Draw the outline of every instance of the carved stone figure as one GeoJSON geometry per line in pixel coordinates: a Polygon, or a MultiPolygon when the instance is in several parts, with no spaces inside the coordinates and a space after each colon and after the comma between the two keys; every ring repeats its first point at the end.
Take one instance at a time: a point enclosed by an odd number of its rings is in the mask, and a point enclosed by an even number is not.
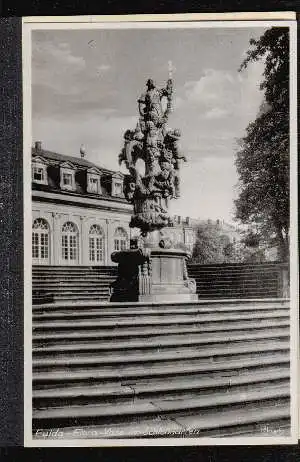
{"type": "Polygon", "coordinates": [[[188,277],[185,261],[188,253],[184,250],[176,248],[164,228],[172,226],[172,221],[169,212],[169,201],[180,196],[180,170],[181,162],[186,160],[179,146],[179,141],[181,134],[178,129],[167,129],[167,124],[172,105],[173,82],[171,76],[170,68],[169,78],[165,87],[161,89],[157,88],[153,80],[149,79],[146,84],[148,90],[138,99],[139,118],[135,129],[125,131],[124,136],[124,145],[119,157],[119,163],[124,162],[129,172],[124,181],[124,191],[126,199],[133,204],[133,213],[129,226],[140,229],[140,235],[137,240],[137,248],[112,253],[112,260],[118,264],[118,278],[112,286],[112,301],[184,301],[197,300],[195,281],[188,277]],[[140,158],[145,163],[145,172],[141,174],[137,163],[140,158]],[[164,97],[167,101],[166,106],[161,103],[164,97]]]}
{"type": "Polygon", "coordinates": [[[152,79],[148,79],[146,83],[147,88],[146,92],[142,94],[138,101],[139,112],[141,117],[145,122],[150,121],[154,122],[155,126],[163,126],[167,122],[167,118],[169,113],[169,105],[165,111],[163,111],[161,101],[163,97],[168,97],[166,98],[171,99],[172,93],[172,81],[173,80],[169,79],[165,88],[159,89],[156,87],[155,83],[152,79]]]}
{"type": "Polygon", "coordinates": [[[119,157],[119,163],[124,162],[130,174],[124,184],[124,190],[126,199],[134,204],[134,215],[129,226],[140,228],[142,233],[150,232],[164,227],[170,224],[171,220],[168,212],[169,200],[180,196],[179,186],[180,164],[181,160],[187,161],[179,147],[179,141],[181,134],[179,130],[167,130],[166,126],[171,108],[173,89],[173,80],[169,78],[165,87],[161,89],[157,88],[153,80],[149,78],[146,84],[147,89],[138,100],[139,118],[135,130],[126,130],[124,134],[124,145],[119,157]],[[143,176],[137,171],[136,164],[138,159],[142,159],[145,164],[145,175],[143,176]],[[166,109],[163,109],[162,102],[163,97],[167,100],[166,109]]]}

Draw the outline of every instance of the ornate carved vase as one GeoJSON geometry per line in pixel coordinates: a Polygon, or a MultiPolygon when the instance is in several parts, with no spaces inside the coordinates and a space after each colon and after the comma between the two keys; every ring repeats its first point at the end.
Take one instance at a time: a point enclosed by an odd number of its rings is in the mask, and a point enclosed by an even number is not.
{"type": "Polygon", "coordinates": [[[146,83],[147,89],[138,100],[139,119],[134,130],[127,130],[124,134],[124,146],[119,156],[119,165],[124,162],[129,172],[124,182],[124,193],[127,200],[133,204],[134,212],[130,224],[131,228],[140,228],[139,248],[112,253],[112,260],[118,264],[118,278],[112,285],[111,301],[158,301],[193,300],[197,299],[195,281],[188,278],[186,267],[187,252],[173,248],[172,243],[163,233],[163,227],[173,226],[169,213],[169,200],[180,197],[180,170],[181,162],[186,160],[179,147],[179,141],[181,134],[179,129],[172,130],[166,128],[171,108],[173,89],[173,81],[169,75],[166,87],[159,89],[151,78],[146,83]],[[142,176],[135,165],[140,158],[145,163],[145,172],[142,176]],[[166,109],[163,111],[162,102],[163,98],[167,100],[166,109]]]}

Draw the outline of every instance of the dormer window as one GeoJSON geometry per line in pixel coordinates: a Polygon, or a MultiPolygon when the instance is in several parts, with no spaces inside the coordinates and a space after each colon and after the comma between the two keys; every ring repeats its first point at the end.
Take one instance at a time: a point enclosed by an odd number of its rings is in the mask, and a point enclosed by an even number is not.
{"type": "Polygon", "coordinates": [[[91,168],[87,173],[87,192],[95,194],[101,194],[100,174],[100,171],[99,171],[94,168],[91,168]]]}
{"type": "Polygon", "coordinates": [[[112,196],[119,197],[124,197],[123,190],[123,176],[119,175],[121,174],[117,174],[112,176],[112,196]]]}
{"type": "Polygon", "coordinates": [[[69,190],[73,190],[72,191],[76,189],[75,184],[75,167],[70,163],[65,163],[60,165],[60,185],[61,189],[69,190]]]}
{"type": "Polygon", "coordinates": [[[67,173],[63,172],[62,176],[62,180],[63,186],[67,186],[72,187],[73,183],[73,177],[72,173],[67,173]]]}
{"type": "Polygon", "coordinates": [[[45,180],[45,171],[44,167],[39,167],[35,165],[33,168],[33,180],[37,182],[44,182],[45,180]]]}
{"type": "Polygon", "coordinates": [[[114,195],[119,196],[122,194],[122,183],[116,182],[114,186],[114,195]]]}
{"type": "Polygon", "coordinates": [[[39,184],[46,184],[48,183],[47,174],[47,165],[40,160],[34,160],[32,164],[32,181],[39,184]]]}
{"type": "Polygon", "coordinates": [[[94,193],[98,193],[98,182],[99,184],[98,178],[94,177],[90,177],[89,180],[89,188],[90,192],[94,193]]]}

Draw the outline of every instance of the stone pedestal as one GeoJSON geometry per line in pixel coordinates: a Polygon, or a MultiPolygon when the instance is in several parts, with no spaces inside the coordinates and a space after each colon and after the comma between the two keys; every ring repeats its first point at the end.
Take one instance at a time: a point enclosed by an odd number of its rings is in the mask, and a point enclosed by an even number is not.
{"type": "Polygon", "coordinates": [[[147,302],[186,301],[197,300],[196,289],[196,282],[192,279],[188,278],[186,266],[187,253],[183,250],[175,249],[153,248],[148,248],[144,249],[137,249],[118,252],[114,252],[111,257],[113,261],[118,263],[118,278],[112,285],[112,290],[111,301],[134,301],[147,302]]]}

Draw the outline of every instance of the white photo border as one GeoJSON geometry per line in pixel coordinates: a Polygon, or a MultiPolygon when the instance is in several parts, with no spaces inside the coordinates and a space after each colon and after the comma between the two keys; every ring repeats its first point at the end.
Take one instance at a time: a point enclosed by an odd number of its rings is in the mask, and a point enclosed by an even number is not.
{"type": "Polygon", "coordinates": [[[297,31],[296,14],[292,12],[241,13],[148,15],[41,17],[28,17],[22,19],[23,88],[23,149],[24,153],[23,164],[24,222],[24,447],[85,447],[154,446],[253,445],[266,445],[297,444],[299,435],[299,387],[298,383],[299,369],[299,313],[298,290],[298,232],[297,213],[298,209],[297,192],[297,45],[297,31]],[[32,128],[31,59],[31,34],[33,30],[98,29],[155,28],[204,28],[263,27],[288,27],[290,31],[290,212],[290,249],[293,249],[290,256],[291,325],[290,329],[291,413],[291,436],[287,437],[229,437],[170,438],[111,440],[113,439],[48,440],[32,438],[32,289],[31,272],[32,268],[31,241],[32,212],[31,207],[31,132],[32,128]]]}

